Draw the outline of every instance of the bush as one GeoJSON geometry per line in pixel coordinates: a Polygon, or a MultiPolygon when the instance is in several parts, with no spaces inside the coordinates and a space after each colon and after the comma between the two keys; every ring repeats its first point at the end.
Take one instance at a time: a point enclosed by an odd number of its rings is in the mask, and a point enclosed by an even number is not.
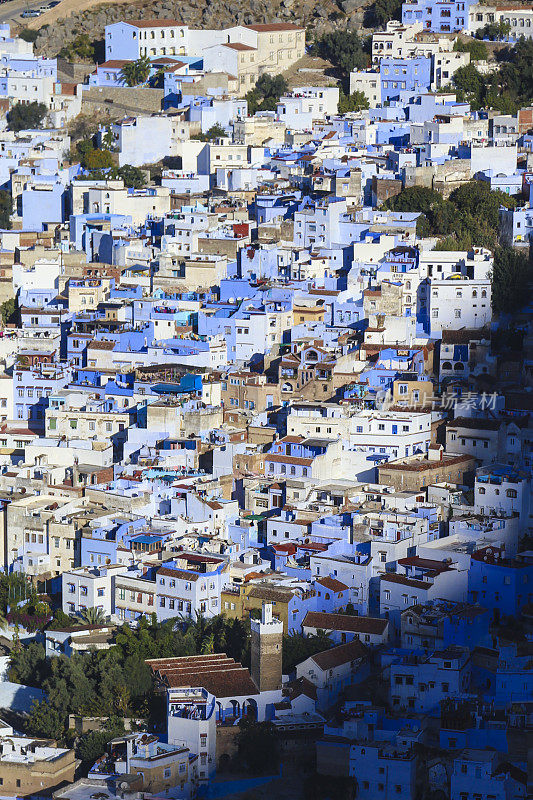
{"type": "Polygon", "coordinates": [[[280,75],[272,76],[263,73],[256,82],[254,89],[250,90],[245,96],[248,106],[248,114],[252,116],[258,111],[275,110],[280,97],[287,91],[288,87],[287,83],[284,77],[280,75]]]}
{"type": "Polygon", "coordinates": [[[396,211],[411,212],[420,212],[422,216],[417,220],[417,231],[419,236],[434,236],[445,237],[436,244],[436,250],[468,250],[473,246],[481,246],[493,249],[498,244],[499,210],[501,205],[512,209],[516,203],[515,199],[500,191],[492,191],[489,184],[483,181],[473,180],[460,186],[451,193],[449,200],[444,200],[442,196],[434,190],[424,187],[410,187],[385,202],[384,208],[396,211]]]}
{"type": "Polygon", "coordinates": [[[483,60],[487,60],[488,56],[487,46],[483,42],[475,39],[471,39],[467,41],[457,39],[454,44],[453,50],[457,52],[469,52],[472,61],[483,60]]]}
{"type": "Polygon", "coordinates": [[[313,52],[340,68],[347,76],[351,71],[367,68],[370,58],[365,50],[365,44],[355,31],[343,30],[338,30],[323,34],[313,45],[313,52]]]}
{"type": "Polygon", "coordinates": [[[22,610],[15,609],[7,614],[7,620],[10,625],[19,625],[29,632],[32,633],[45,628],[51,619],[51,615],[35,613],[29,610],[22,610]]]}
{"type": "Polygon", "coordinates": [[[28,104],[16,103],[11,109],[7,116],[9,130],[17,132],[23,130],[35,129],[40,127],[47,113],[47,108],[43,103],[33,102],[28,104]]]}
{"type": "Polygon", "coordinates": [[[84,33],[79,35],[71,42],[59,51],[58,56],[69,61],[75,61],[79,60],[86,61],[94,61],[95,55],[95,47],[94,42],[90,39],[89,35],[84,33]]]}
{"type": "Polygon", "coordinates": [[[114,738],[122,733],[124,729],[122,725],[118,725],[97,731],[91,731],[81,737],[77,743],[76,752],[76,756],[83,761],[92,765],[97,759],[105,753],[108,743],[114,738]]]}
{"type": "Polygon", "coordinates": [[[201,133],[197,134],[192,137],[193,139],[208,142],[223,137],[227,137],[227,133],[225,129],[219,123],[215,123],[214,125],[210,127],[206,133],[201,133]]]}
{"type": "Polygon", "coordinates": [[[23,28],[18,34],[19,38],[27,42],[34,43],[37,39],[40,31],[27,28],[23,28]]]}
{"type": "Polygon", "coordinates": [[[369,108],[369,103],[365,94],[359,90],[349,95],[345,95],[341,90],[339,98],[338,108],[339,114],[344,114],[358,111],[369,108]]]}

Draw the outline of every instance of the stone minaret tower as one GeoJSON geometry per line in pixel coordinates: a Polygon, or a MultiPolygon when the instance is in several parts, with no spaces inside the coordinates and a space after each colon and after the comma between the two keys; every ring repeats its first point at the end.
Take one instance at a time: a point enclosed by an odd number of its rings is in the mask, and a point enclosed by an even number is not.
{"type": "Polygon", "coordinates": [[[282,647],[283,623],[272,616],[272,603],[263,603],[261,620],[251,620],[251,676],[259,691],[280,690],[282,685],[282,647]]]}

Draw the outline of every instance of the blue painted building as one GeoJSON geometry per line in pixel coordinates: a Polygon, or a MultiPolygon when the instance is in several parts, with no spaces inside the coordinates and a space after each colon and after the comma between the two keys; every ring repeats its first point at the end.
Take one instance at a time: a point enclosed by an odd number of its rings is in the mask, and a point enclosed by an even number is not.
{"type": "Polygon", "coordinates": [[[399,97],[400,93],[406,91],[418,91],[423,92],[429,89],[431,82],[431,59],[426,57],[418,57],[414,58],[383,58],[380,63],[380,74],[382,102],[399,97]]]}

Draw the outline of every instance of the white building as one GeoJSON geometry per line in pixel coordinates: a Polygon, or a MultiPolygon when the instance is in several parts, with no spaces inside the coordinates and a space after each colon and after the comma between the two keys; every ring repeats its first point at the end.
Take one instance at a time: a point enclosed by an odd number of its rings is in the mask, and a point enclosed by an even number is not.
{"type": "Polygon", "coordinates": [[[288,128],[299,130],[312,130],[314,119],[321,120],[325,117],[334,115],[337,111],[340,90],[336,87],[299,87],[281,97],[277,105],[277,116],[288,128]]]}
{"type": "Polygon", "coordinates": [[[458,275],[453,276],[444,279],[432,278],[427,283],[428,321],[429,335],[433,338],[441,338],[443,330],[464,328],[473,329],[484,328],[492,322],[491,282],[490,278],[471,280],[458,275]]]}
{"type": "Polygon", "coordinates": [[[71,615],[78,614],[92,608],[102,612],[105,617],[112,615],[115,610],[115,576],[125,569],[122,565],[108,565],[99,567],[82,567],[64,572],[62,576],[62,606],[64,613],[71,615]]]}

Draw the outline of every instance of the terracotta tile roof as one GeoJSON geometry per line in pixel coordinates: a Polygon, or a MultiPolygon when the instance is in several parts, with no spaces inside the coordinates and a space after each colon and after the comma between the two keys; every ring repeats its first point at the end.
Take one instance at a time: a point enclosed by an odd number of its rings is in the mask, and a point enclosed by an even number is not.
{"type": "Polygon", "coordinates": [[[199,575],[194,573],[188,572],[175,568],[164,567],[160,567],[157,571],[157,575],[172,577],[170,578],[178,579],[195,582],[198,580],[199,575]]]}
{"type": "Polygon", "coordinates": [[[444,329],[442,332],[442,344],[466,344],[472,340],[477,341],[484,339],[490,339],[490,332],[486,329],[461,329],[457,330],[449,329],[444,329]]]}
{"type": "Polygon", "coordinates": [[[125,20],[126,24],[139,28],[166,27],[182,27],[178,21],[174,19],[165,19],[150,19],[131,21],[133,20],[125,20]]]}
{"type": "Polygon", "coordinates": [[[289,589],[272,586],[265,586],[258,584],[251,589],[248,595],[249,597],[268,601],[272,601],[284,603],[288,603],[292,598],[294,593],[289,589]]]}
{"type": "Polygon", "coordinates": [[[302,627],[313,628],[321,630],[332,630],[357,633],[366,633],[379,635],[383,635],[387,627],[388,623],[386,619],[330,613],[308,611],[303,621],[302,627]]]}
{"type": "Polygon", "coordinates": [[[249,671],[240,664],[223,654],[216,654],[178,657],[167,659],[154,659],[146,661],[156,679],[169,688],[177,688],[200,687],[204,688],[216,697],[221,698],[232,696],[255,695],[259,693],[257,688],[251,678],[249,671]]]}
{"type": "Polygon", "coordinates": [[[475,430],[489,430],[498,431],[501,425],[501,420],[495,420],[484,418],[470,418],[458,417],[448,423],[448,428],[463,428],[475,430]]]}
{"type": "Polygon", "coordinates": [[[380,576],[380,580],[383,581],[404,585],[413,588],[424,589],[426,590],[432,587],[432,583],[420,580],[411,579],[404,576],[392,573],[380,576]]]}
{"type": "Polygon", "coordinates": [[[238,51],[255,51],[257,48],[243,44],[244,43],[235,42],[233,43],[223,43],[223,46],[238,51]]]}
{"type": "Polygon", "coordinates": [[[313,683],[303,676],[292,681],[288,685],[291,700],[296,699],[299,695],[304,695],[314,700],[317,700],[317,688],[313,683]]]}
{"type": "Polygon", "coordinates": [[[352,640],[354,641],[330,649],[317,654],[310,658],[321,670],[326,671],[342,665],[365,657],[368,652],[367,648],[357,639],[352,640]]]}
{"type": "Polygon", "coordinates": [[[422,558],[418,556],[404,557],[397,562],[403,566],[414,566],[431,573],[438,574],[446,571],[450,571],[450,567],[442,561],[422,558]]]}
{"type": "Polygon", "coordinates": [[[348,587],[343,583],[333,578],[327,576],[320,578],[316,579],[316,582],[325,588],[337,593],[345,591],[348,587]]]}
{"type": "Polygon", "coordinates": [[[97,70],[101,68],[107,69],[122,68],[126,64],[131,63],[127,60],[109,60],[97,65],[97,70]]]}
{"type": "Polygon", "coordinates": [[[265,460],[270,462],[291,464],[295,465],[310,466],[312,465],[313,459],[307,458],[299,458],[281,454],[265,454],[265,460]]]}

